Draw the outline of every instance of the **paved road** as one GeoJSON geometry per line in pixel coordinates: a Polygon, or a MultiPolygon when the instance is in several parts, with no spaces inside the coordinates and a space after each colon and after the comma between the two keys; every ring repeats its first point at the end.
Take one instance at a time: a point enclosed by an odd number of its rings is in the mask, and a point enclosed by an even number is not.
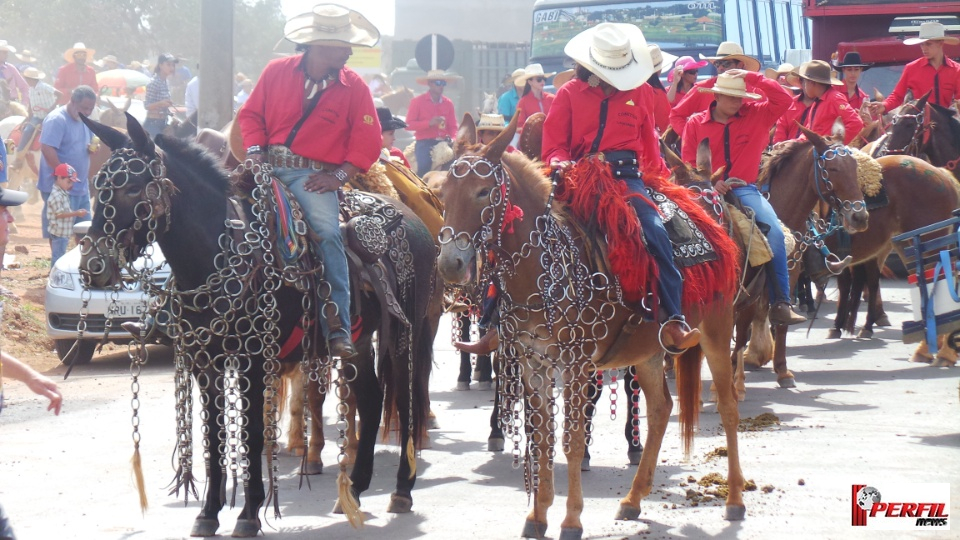
{"type": "MultiPolygon", "coordinates": [[[[878,331],[874,340],[824,341],[827,321],[819,321],[809,339],[797,328],[789,336],[790,365],[797,376],[797,389],[778,389],[772,371],[748,373],[748,399],[740,405],[741,418],[773,412],[782,422],[779,427],[741,435],[742,464],[747,478],[774,490],[746,492],[747,520],[741,523],[725,523],[716,501],[690,506],[680,482],[712,472],[725,472],[725,463],[705,456],[723,443],[714,406],[706,405],[692,460],[683,462],[675,417],[669,425],[656,479],[657,488],[644,504],[639,522],[613,522],[617,504],[633,473],[626,462],[620,418],[614,423],[604,414],[598,421],[592,471],[584,475],[586,538],[853,538],[869,536],[850,527],[850,486],[854,483],[905,482],[952,482],[952,515],[960,515],[960,409],[958,402],[958,369],[939,369],[908,363],[913,348],[899,342],[899,322],[909,315],[907,286],[885,283],[884,296],[895,327],[878,331]]],[[[110,539],[158,539],[186,537],[199,505],[166,497],[174,435],[174,404],[169,351],[158,347],[144,376],[142,399],[144,467],[151,507],[141,516],[130,476],[129,383],[126,360],[119,355],[100,358],[62,384],[65,400],[62,416],[53,418],[20,384],[7,384],[8,407],[0,417],[0,501],[11,516],[21,539],[85,538],[110,539]]],[[[362,501],[369,520],[362,531],[352,531],[341,516],[331,515],[335,492],[333,471],[312,480],[312,490],[297,490],[296,459],[284,458],[281,494],[284,519],[267,523],[265,535],[278,539],[518,538],[528,508],[521,472],[512,469],[509,454],[491,454],[485,450],[492,393],[482,391],[454,392],[457,364],[444,327],[436,344],[438,366],[432,383],[434,404],[442,429],[433,432],[432,448],[422,452],[412,514],[397,516],[385,512],[395,475],[398,452],[395,446],[379,446],[372,490],[362,501]]],[[[550,537],[557,537],[564,507],[565,465],[559,458],[558,500],[550,513],[550,537]]],[[[237,511],[222,511],[220,534],[230,534],[237,511]]],[[[330,443],[324,453],[325,462],[334,463],[335,447],[330,443]]],[[[903,538],[904,533],[889,533],[884,537],[903,538]]]]}

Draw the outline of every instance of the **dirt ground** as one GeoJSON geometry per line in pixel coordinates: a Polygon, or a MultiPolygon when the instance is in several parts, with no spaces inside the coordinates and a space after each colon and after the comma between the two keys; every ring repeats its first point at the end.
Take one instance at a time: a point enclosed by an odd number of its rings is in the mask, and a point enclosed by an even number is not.
{"type": "MultiPolygon", "coordinates": [[[[13,295],[5,297],[0,342],[4,351],[20,359],[41,372],[46,372],[60,364],[53,347],[53,341],[47,337],[44,307],[45,289],[49,272],[51,252],[48,242],[42,238],[41,218],[42,200],[22,205],[22,217],[15,213],[17,233],[10,235],[6,250],[6,266],[0,275],[0,285],[12,291],[13,295]]],[[[104,350],[113,350],[117,346],[107,345],[104,350]]]]}

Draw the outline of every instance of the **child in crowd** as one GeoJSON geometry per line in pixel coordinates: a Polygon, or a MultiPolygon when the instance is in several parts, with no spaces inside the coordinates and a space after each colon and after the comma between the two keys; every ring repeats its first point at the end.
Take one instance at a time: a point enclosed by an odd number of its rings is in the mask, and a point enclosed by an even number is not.
{"type": "Polygon", "coordinates": [[[79,181],[75,169],[66,163],[62,163],[54,170],[55,184],[47,203],[48,233],[50,237],[51,253],[51,268],[55,265],[56,261],[65,254],[73,230],[74,218],[87,216],[87,209],[71,210],[69,192],[73,184],[79,181]]]}

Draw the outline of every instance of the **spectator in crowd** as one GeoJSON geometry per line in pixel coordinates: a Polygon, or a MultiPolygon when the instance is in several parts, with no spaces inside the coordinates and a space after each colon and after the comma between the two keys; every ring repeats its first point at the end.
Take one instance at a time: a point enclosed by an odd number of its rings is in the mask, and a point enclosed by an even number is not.
{"type": "Polygon", "coordinates": [[[44,72],[29,66],[23,73],[29,87],[30,105],[30,115],[26,121],[17,150],[21,151],[31,143],[33,134],[36,129],[54,108],[60,97],[60,92],[50,85],[42,81],[45,77],[44,72]]]}
{"type": "Polygon", "coordinates": [[[415,154],[417,165],[417,175],[421,177],[432,169],[431,150],[443,140],[456,138],[457,122],[453,102],[442,94],[447,84],[453,78],[440,70],[430,70],[425,77],[418,78],[417,83],[428,85],[428,91],[411,100],[406,120],[409,127],[416,135],[415,154]]]}
{"type": "MultiPolygon", "coordinates": [[[[23,203],[27,198],[27,194],[23,192],[6,189],[7,181],[7,157],[5,145],[0,144],[0,270],[2,270],[2,259],[6,249],[10,232],[9,226],[13,223],[14,219],[8,208],[10,206],[17,206],[23,203]]],[[[0,295],[8,296],[12,293],[4,287],[0,286],[0,295]]]]}
{"type": "Polygon", "coordinates": [[[236,95],[234,99],[235,103],[235,110],[237,110],[244,105],[249,97],[254,85],[252,80],[246,79],[240,82],[240,91],[236,95]]]}
{"type": "Polygon", "coordinates": [[[528,117],[538,112],[548,114],[555,98],[555,95],[544,90],[547,79],[556,74],[555,72],[544,73],[541,63],[534,63],[524,68],[524,74],[517,82],[517,86],[524,85],[517,107],[518,121],[518,131],[522,131],[523,125],[528,117]]]}
{"type": "Polygon", "coordinates": [[[46,232],[50,239],[51,253],[51,268],[55,267],[56,261],[66,253],[75,219],[86,217],[88,213],[86,209],[71,210],[70,196],[69,192],[79,180],[73,167],[66,163],[60,163],[54,172],[55,184],[47,202],[46,210],[47,218],[47,228],[46,232]]]}
{"type": "Polygon", "coordinates": [[[518,68],[507,78],[506,83],[509,87],[500,97],[498,101],[498,112],[506,119],[512,119],[513,115],[515,114],[520,97],[519,92],[522,87],[522,82],[519,89],[517,86],[525,73],[524,68],[518,68]]]}
{"type": "Polygon", "coordinates": [[[96,95],[100,92],[94,69],[86,63],[91,60],[96,50],[87,48],[82,42],[76,42],[73,47],[64,52],[64,58],[67,63],[59,68],[55,82],[56,89],[60,91],[61,95],[57,103],[59,105],[66,105],[74,89],[82,85],[90,87],[96,95]]]}
{"type": "Polygon", "coordinates": [[[11,98],[29,107],[29,89],[27,84],[17,67],[7,61],[11,53],[16,53],[16,49],[3,40],[0,40],[0,74],[7,83],[11,98]]]}
{"type": "Polygon", "coordinates": [[[159,55],[153,78],[146,88],[146,94],[144,104],[147,111],[147,117],[143,126],[152,138],[159,134],[166,127],[168,119],[171,114],[169,109],[173,104],[168,84],[168,80],[175,71],[178,59],[171,54],[166,53],[159,55]]]}

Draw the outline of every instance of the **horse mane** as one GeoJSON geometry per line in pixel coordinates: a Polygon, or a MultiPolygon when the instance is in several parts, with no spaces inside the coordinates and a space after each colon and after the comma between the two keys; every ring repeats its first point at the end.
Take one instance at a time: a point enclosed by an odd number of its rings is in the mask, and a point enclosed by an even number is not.
{"type": "Polygon", "coordinates": [[[501,161],[506,167],[516,180],[531,189],[536,196],[546,199],[552,191],[552,183],[543,173],[541,168],[543,164],[538,161],[534,161],[530,159],[521,152],[511,152],[502,154],[501,161]]]}
{"type": "Polygon", "coordinates": [[[949,129],[952,141],[960,141],[960,120],[952,110],[937,104],[928,102],[928,105],[932,107],[938,113],[943,117],[949,129]]]}
{"type": "Polygon", "coordinates": [[[797,154],[804,151],[812,145],[810,141],[803,139],[796,139],[787,141],[776,146],[765,158],[761,165],[760,174],[757,181],[757,186],[768,184],[775,177],[779,175],[786,164],[797,154]]]}
{"type": "Polygon", "coordinates": [[[161,134],[156,137],[156,144],[173,159],[165,161],[168,168],[172,165],[177,168],[182,167],[189,169],[201,177],[214,188],[219,190],[229,196],[232,187],[231,182],[226,172],[205,148],[195,143],[182,139],[161,134]]]}

